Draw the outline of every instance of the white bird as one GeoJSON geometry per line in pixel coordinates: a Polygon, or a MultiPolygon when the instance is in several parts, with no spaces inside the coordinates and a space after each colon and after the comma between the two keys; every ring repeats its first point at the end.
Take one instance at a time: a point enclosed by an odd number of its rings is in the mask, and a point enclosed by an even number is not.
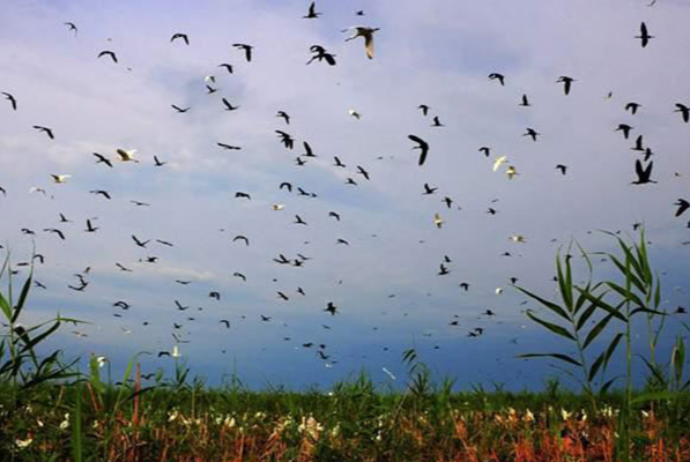
{"type": "Polygon", "coordinates": [[[495,172],[499,169],[501,165],[507,161],[507,156],[502,156],[498,158],[497,158],[494,163],[493,166],[493,172],[495,172]]]}
{"type": "Polygon", "coordinates": [[[54,183],[58,184],[62,184],[67,182],[67,180],[72,176],[68,174],[51,174],[54,183]]]}
{"type": "Polygon", "coordinates": [[[509,166],[505,172],[508,177],[509,180],[511,180],[518,174],[514,166],[509,166]]]}
{"type": "Polygon", "coordinates": [[[134,154],[137,150],[135,149],[128,150],[120,149],[115,150],[120,157],[121,162],[137,162],[139,161],[133,158],[134,154]]]}
{"type": "Polygon", "coordinates": [[[437,227],[437,228],[441,229],[444,222],[438,213],[436,213],[434,217],[434,223],[437,227]]]}
{"type": "Polygon", "coordinates": [[[353,35],[345,40],[346,42],[355,39],[359,37],[364,37],[365,41],[365,48],[366,54],[369,59],[373,59],[374,53],[373,34],[380,29],[363,26],[354,26],[341,32],[353,31],[353,35]]]}
{"type": "Polygon", "coordinates": [[[283,209],[284,207],[284,205],[282,204],[274,204],[272,207],[273,210],[275,211],[279,211],[283,209]]]}
{"type": "Polygon", "coordinates": [[[361,118],[361,114],[360,114],[354,109],[350,109],[348,112],[349,115],[359,120],[361,118]]]}
{"type": "Polygon", "coordinates": [[[509,237],[510,240],[515,243],[526,243],[526,238],[522,235],[514,235],[509,237]]]}

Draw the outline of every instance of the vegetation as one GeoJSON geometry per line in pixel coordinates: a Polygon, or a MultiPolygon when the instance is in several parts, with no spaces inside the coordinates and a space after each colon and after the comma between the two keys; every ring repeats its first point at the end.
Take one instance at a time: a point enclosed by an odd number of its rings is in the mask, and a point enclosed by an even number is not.
{"type": "Polygon", "coordinates": [[[558,381],[551,380],[542,392],[508,392],[496,385],[490,392],[477,385],[472,392],[453,392],[453,380],[436,380],[414,350],[407,350],[402,358],[408,369],[408,388],[403,392],[379,390],[365,373],[336,385],[329,393],[313,390],[294,392],[278,388],[258,392],[247,389],[237,377],[218,388],[207,388],[201,380],[188,380],[189,370],[180,362],[173,377],[156,374],[150,386],[144,386],[136,357],[129,363],[121,383],[103,382],[100,369],[108,359],[91,357],[88,375],[76,372],[76,360],[65,361],[60,350],[41,358],[35,349],[63,324],[81,321],[60,317],[29,328],[19,323],[30,292],[32,274],[27,277],[15,301],[9,256],[0,270],[0,280],[7,279],[6,290],[0,290],[0,307],[7,324],[0,342],[0,460],[17,461],[260,461],[593,461],[690,461],[690,380],[685,373],[685,344],[678,335],[668,362],[658,356],[657,345],[672,316],[661,308],[661,283],[649,264],[643,231],[638,242],[629,243],[614,235],[620,252],[604,254],[621,280],[595,281],[589,254],[577,246],[588,275],[584,283],[575,283],[572,255],[557,255],[556,266],[560,300],[548,300],[527,289],[517,288],[544,307],[545,312],[527,311],[528,317],[571,345],[572,352],[522,354],[522,358],[545,357],[563,364],[567,373],[583,386],[581,394],[562,389],[558,381]],[[633,322],[639,317],[647,325],[649,355],[635,362],[632,347],[633,322]],[[625,377],[608,377],[608,365],[622,356],[626,362],[625,377]],[[648,379],[644,389],[635,390],[632,385],[633,367],[642,366],[648,379]]]}

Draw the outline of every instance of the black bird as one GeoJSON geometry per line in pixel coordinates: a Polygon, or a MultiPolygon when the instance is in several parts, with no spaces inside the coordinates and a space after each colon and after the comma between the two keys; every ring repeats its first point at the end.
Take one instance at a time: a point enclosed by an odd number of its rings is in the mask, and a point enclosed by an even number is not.
{"type": "Polygon", "coordinates": [[[483,314],[490,317],[490,316],[494,316],[496,315],[492,310],[488,309],[487,309],[483,314]]]}
{"type": "Polygon", "coordinates": [[[60,219],[60,223],[71,223],[71,220],[67,219],[67,218],[63,213],[59,213],[60,219]]]}
{"type": "Polygon", "coordinates": [[[154,165],[157,167],[161,167],[167,164],[167,162],[163,162],[159,160],[159,159],[155,154],[154,156],[154,165]]]}
{"type": "Polygon", "coordinates": [[[225,107],[225,110],[229,111],[233,111],[239,109],[240,105],[234,106],[225,98],[222,98],[222,101],[225,107]]]}
{"type": "Polygon", "coordinates": [[[289,301],[289,297],[287,297],[287,295],[280,291],[277,291],[278,298],[279,298],[285,301],[289,301]]]}
{"type": "Polygon", "coordinates": [[[174,302],[176,306],[179,311],[184,311],[190,308],[189,306],[183,306],[178,300],[174,300],[174,302]]]}
{"type": "Polygon", "coordinates": [[[441,201],[445,203],[448,209],[449,209],[452,207],[453,199],[447,196],[441,201]]]}
{"type": "Polygon", "coordinates": [[[321,61],[325,60],[331,67],[336,65],[335,55],[331,53],[328,53],[324,47],[320,45],[314,45],[310,47],[310,51],[313,55],[310,60],[306,63],[308,65],[315,60],[321,61]]]}
{"type": "Polygon", "coordinates": [[[220,320],[219,323],[224,324],[228,330],[230,327],[230,321],[226,320],[222,319],[224,320],[220,320]]]}
{"type": "Polygon", "coordinates": [[[212,94],[216,92],[217,92],[218,89],[210,86],[211,85],[206,84],[207,94],[212,94]]]}
{"type": "Polygon", "coordinates": [[[529,136],[533,139],[532,140],[536,142],[537,140],[537,136],[541,135],[532,128],[527,128],[526,131],[527,129],[526,133],[523,134],[523,136],[529,136]]]}
{"type": "Polygon", "coordinates": [[[11,94],[6,92],[2,92],[2,96],[3,94],[7,100],[9,100],[12,107],[15,112],[17,109],[17,103],[15,97],[11,94]]]}
{"type": "Polygon", "coordinates": [[[93,227],[90,219],[87,219],[86,221],[87,227],[85,231],[88,232],[94,232],[98,230],[100,228],[96,227],[93,227]]]}
{"type": "Polygon", "coordinates": [[[177,39],[181,39],[187,44],[185,45],[189,45],[189,39],[187,35],[188,34],[180,33],[176,33],[172,35],[170,42],[172,42],[176,40],[177,39]]]}
{"type": "Polygon", "coordinates": [[[72,22],[65,22],[64,25],[66,25],[70,31],[73,31],[75,36],[77,35],[78,31],[78,29],[76,25],[72,22]]]}
{"type": "Polygon", "coordinates": [[[355,180],[349,177],[346,180],[345,184],[348,185],[352,185],[357,186],[357,184],[355,180]]]}
{"type": "Polygon", "coordinates": [[[421,110],[423,115],[426,116],[428,115],[428,112],[430,108],[428,105],[422,104],[418,106],[418,110],[419,108],[421,110]]]}
{"type": "Polygon", "coordinates": [[[439,187],[430,187],[428,183],[425,183],[424,186],[424,193],[421,194],[426,195],[430,195],[435,193],[438,188],[439,187]]]}
{"type": "Polygon", "coordinates": [[[459,284],[460,288],[464,290],[464,291],[468,291],[470,286],[470,284],[466,282],[463,282],[459,284]]]}
{"type": "Polygon", "coordinates": [[[295,215],[295,220],[294,224],[298,224],[307,225],[307,224],[299,215],[295,215]]]}
{"type": "Polygon", "coordinates": [[[146,246],[150,241],[150,239],[145,241],[142,241],[138,239],[135,235],[131,235],[131,237],[134,241],[137,246],[142,248],[146,248],[146,246]]]}
{"type": "Polygon", "coordinates": [[[555,168],[561,171],[562,175],[566,175],[567,168],[568,168],[567,166],[562,164],[558,164],[555,168]]]}
{"type": "Polygon", "coordinates": [[[635,145],[633,148],[630,149],[637,151],[645,151],[645,149],[643,145],[643,135],[640,135],[636,138],[635,145]]]}
{"type": "Polygon", "coordinates": [[[676,310],[675,309],[674,314],[687,314],[687,312],[686,308],[682,307],[683,306],[678,306],[676,310]]]}
{"type": "Polygon", "coordinates": [[[499,73],[492,73],[487,77],[491,80],[498,80],[501,85],[504,86],[505,84],[504,79],[505,81],[505,76],[499,73]]]}
{"type": "Polygon", "coordinates": [[[45,285],[36,280],[34,280],[34,285],[39,288],[46,290],[48,288],[45,285]]]}
{"type": "Polygon", "coordinates": [[[363,175],[366,180],[370,180],[369,174],[363,167],[359,166],[357,166],[357,173],[363,175]]]}
{"type": "Polygon", "coordinates": [[[486,156],[484,157],[489,157],[490,155],[490,148],[485,146],[480,148],[477,150],[481,152],[486,156]]]}
{"type": "Polygon", "coordinates": [[[128,268],[127,268],[118,262],[115,263],[115,264],[121,271],[126,272],[131,272],[134,271],[128,268]]]}
{"type": "Polygon", "coordinates": [[[143,202],[135,200],[130,200],[131,203],[138,207],[146,206],[150,206],[150,204],[143,202]]]}
{"type": "Polygon", "coordinates": [[[217,142],[216,144],[220,147],[227,150],[241,150],[241,147],[227,144],[225,143],[217,142]]]}
{"type": "Polygon", "coordinates": [[[428,154],[429,148],[428,143],[419,137],[415,135],[408,135],[408,139],[418,144],[411,149],[420,149],[420,155],[418,165],[422,166],[424,163],[428,154]]]}
{"type": "Polygon", "coordinates": [[[276,117],[280,117],[283,118],[286,124],[289,125],[290,121],[290,116],[284,111],[278,111],[276,117]]]}
{"type": "Polygon", "coordinates": [[[51,129],[47,127],[34,125],[33,128],[44,133],[52,140],[55,138],[53,133],[52,129],[51,129]]]}
{"type": "Polygon", "coordinates": [[[54,228],[48,228],[43,230],[45,232],[50,232],[58,235],[58,236],[61,240],[65,240],[65,238],[64,234],[61,230],[54,228]]]}
{"type": "Polygon", "coordinates": [[[229,72],[227,73],[233,74],[233,66],[227,63],[223,63],[218,66],[219,67],[226,69],[229,72]]]}
{"type": "Polygon", "coordinates": [[[522,95],[521,104],[520,102],[519,106],[527,107],[531,106],[528,99],[526,94],[524,94],[522,95]]]}
{"type": "Polygon", "coordinates": [[[304,19],[317,19],[321,14],[320,12],[316,12],[315,7],[315,2],[312,2],[309,7],[309,8],[308,12],[306,16],[303,16],[304,19]]]}
{"type": "Polygon", "coordinates": [[[101,195],[110,201],[111,197],[107,191],[103,190],[90,190],[92,191],[88,191],[92,194],[99,195],[101,195]]]}
{"type": "Polygon", "coordinates": [[[571,89],[572,83],[576,80],[572,78],[567,76],[561,76],[557,81],[557,83],[563,83],[564,85],[564,91],[565,95],[569,95],[571,89]]]}
{"type": "Polygon", "coordinates": [[[269,322],[272,318],[268,316],[260,315],[261,321],[265,322],[269,322]]]}
{"type": "Polygon", "coordinates": [[[433,119],[432,127],[444,127],[444,124],[441,123],[439,118],[438,116],[434,116],[433,119]]]}
{"type": "Polygon", "coordinates": [[[108,50],[104,50],[106,51],[103,51],[98,54],[98,58],[100,58],[104,56],[109,56],[112,60],[114,63],[118,63],[118,60],[116,54],[113,52],[108,50]]]}
{"type": "Polygon", "coordinates": [[[167,246],[172,247],[175,246],[171,243],[167,241],[161,240],[156,239],[156,242],[167,246]]]}
{"type": "Polygon", "coordinates": [[[630,111],[633,115],[635,115],[637,111],[641,106],[641,105],[635,102],[631,102],[626,104],[625,109],[626,111],[630,111]]]}
{"type": "Polygon", "coordinates": [[[251,200],[251,196],[247,193],[241,192],[236,192],[235,194],[235,198],[244,198],[250,200],[251,200]]]}
{"type": "Polygon", "coordinates": [[[334,218],[338,221],[340,221],[341,218],[339,214],[333,211],[330,211],[328,215],[329,217],[333,217],[334,218]]]}
{"type": "Polygon", "coordinates": [[[338,313],[338,308],[332,303],[334,302],[328,302],[326,309],[324,311],[328,312],[333,316],[338,313]]]}
{"type": "Polygon", "coordinates": [[[246,60],[247,62],[251,62],[252,58],[252,54],[253,46],[252,46],[245,44],[235,43],[237,44],[233,44],[233,47],[244,51],[246,60]]]}
{"type": "Polygon", "coordinates": [[[234,237],[232,241],[235,242],[239,240],[240,240],[244,241],[246,246],[249,246],[249,241],[247,237],[243,235],[238,235],[234,237]]]}
{"type": "Polygon", "coordinates": [[[340,238],[338,238],[336,242],[336,244],[348,245],[349,247],[349,242],[347,240],[340,238]]]}
{"type": "Polygon", "coordinates": [[[128,310],[131,306],[130,304],[122,300],[120,300],[112,304],[113,307],[118,307],[124,310],[128,310]]]}
{"type": "Polygon", "coordinates": [[[335,163],[334,166],[337,167],[345,168],[346,166],[347,165],[343,164],[339,158],[340,157],[334,156],[335,163]]]}
{"type": "Polygon", "coordinates": [[[619,124],[617,128],[613,131],[622,131],[625,139],[629,139],[629,135],[631,130],[634,128],[627,124],[619,124]]]}
{"type": "Polygon", "coordinates": [[[635,165],[635,171],[638,178],[637,180],[632,182],[631,184],[639,185],[643,184],[652,183],[656,183],[656,181],[651,180],[651,176],[653,165],[653,161],[650,161],[647,166],[643,168],[642,163],[638,158],[635,165]]]}
{"type": "Polygon", "coordinates": [[[690,202],[684,199],[680,198],[674,205],[678,207],[677,211],[676,209],[675,217],[679,217],[680,216],[689,208],[690,208],[690,202]]]}
{"type": "Polygon", "coordinates": [[[305,151],[306,152],[302,155],[305,157],[317,157],[313,152],[312,148],[311,147],[308,142],[304,141],[303,144],[305,151]]]}
{"type": "Polygon", "coordinates": [[[96,157],[98,159],[96,163],[103,163],[107,165],[108,167],[112,168],[113,166],[111,161],[101,154],[95,152],[91,154],[96,157]]]}
{"type": "Polygon", "coordinates": [[[649,42],[650,39],[654,38],[654,36],[649,35],[648,30],[646,24],[642,21],[640,28],[640,35],[635,37],[641,39],[641,44],[643,48],[646,47],[649,42]]]}
{"type": "Polygon", "coordinates": [[[170,352],[166,351],[159,351],[157,355],[158,358],[165,357],[163,356],[171,357],[171,356],[170,352]]]}
{"type": "Polygon", "coordinates": [[[283,182],[279,185],[279,189],[281,189],[281,190],[285,188],[286,189],[291,193],[293,188],[292,189],[292,184],[288,182],[283,182]]]}
{"type": "Polygon", "coordinates": [[[676,103],[676,105],[677,109],[673,112],[680,112],[682,116],[684,122],[687,123],[690,121],[690,109],[689,107],[685,105],[680,103],[676,103]]]}
{"type": "Polygon", "coordinates": [[[243,274],[238,272],[234,272],[236,273],[233,273],[233,277],[236,277],[242,279],[245,283],[246,281],[246,276],[243,274]]]}
{"type": "Polygon", "coordinates": [[[182,108],[174,104],[172,104],[171,107],[178,113],[185,113],[189,111],[190,109],[190,107],[182,108]]]}
{"type": "Polygon", "coordinates": [[[449,273],[449,271],[446,266],[442,263],[441,263],[439,267],[439,269],[438,276],[450,274],[449,273]]]}

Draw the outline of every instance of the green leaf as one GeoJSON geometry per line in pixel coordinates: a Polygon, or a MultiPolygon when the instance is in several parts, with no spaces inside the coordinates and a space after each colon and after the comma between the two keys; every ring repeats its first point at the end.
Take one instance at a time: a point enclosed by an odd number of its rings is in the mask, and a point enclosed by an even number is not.
{"type": "MultiPolygon", "coordinates": [[[[576,325],[576,330],[578,331],[582,329],[587,321],[593,314],[596,311],[597,307],[595,304],[591,304],[579,318],[576,325]]],[[[586,299],[581,293],[580,298],[586,299]]]]}
{"type": "Polygon", "coordinates": [[[565,257],[566,261],[566,276],[563,273],[560,254],[558,254],[556,259],[557,275],[557,279],[562,299],[569,312],[573,312],[572,282],[570,278],[570,264],[568,256],[565,257]]]}
{"type": "Polygon", "coordinates": [[[636,308],[631,311],[630,316],[632,316],[638,313],[648,313],[646,314],[665,316],[667,315],[667,313],[647,308],[643,306],[641,306],[636,308]]]}
{"type": "Polygon", "coordinates": [[[605,352],[602,352],[597,358],[592,365],[589,371],[588,376],[588,382],[592,382],[597,373],[603,364],[605,357],[605,352]]]}
{"type": "MultiPolygon", "coordinates": [[[[622,274],[626,275],[628,272],[625,266],[619,261],[617,257],[611,254],[608,254],[609,257],[622,274]]],[[[642,283],[634,274],[630,273],[628,278],[630,281],[639,291],[644,292],[644,287],[642,283]]]]}
{"type": "Polygon", "coordinates": [[[605,368],[609,362],[617,347],[623,337],[623,333],[618,333],[613,339],[610,343],[606,351],[605,359],[604,364],[605,368]]]}
{"type": "Polygon", "coordinates": [[[526,313],[529,318],[541,325],[545,327],[549,330],[560,336],[567,338],[574,341],[576,340],[574,336],[565,328],[549,322],[543,320],[536,316],[533,311],[528,309],[526,313]]]}
{"type": "Polygon", "coordinates": [[[614,315],[609,314],[599,321],[592,330],[590,330],[583,345],[583,350],[587,348],[605,328],[610,321],[614,315]]]}
{"type": "Polygon", "coordinates": [[[654,304],[655,308],[659,307],[661,300],[661,282],[659,277],[657,277],[657,281],[654,294],[654,304]]]}
{"type": "Polygon", "coordinates": [[[526,289],[516,286],[517,289],[525,294],[530,297],[536,300],[541,304],[555,313],[562,318],[570,321],[570,317],[563,308],[556,304],[552,302],[548,301],[537,295],[531,292],[526,289]]]}
{"type": "Polygon", "coordinates": [[[28,277],[25,282],[23,287],[17,304],[15,305],[12,320],[13,324],[17,320],[24,306],[31,287],[33,269],[32,272],[28,277]]]}
{"type": "Polygon", "coordinates": [[[580,362],[570,356],[564,354],[556,353],[551,353],[541,354],[532,353],[528,354],[522,354],[515,357],[523,359],[535,358],[548,357],[558,359],[576,366],[581,367],[582,365],[580,362]]]}
{"type": "Polygon", "coordinates": [[[75,407],[71,417],[72,434],[72,438],[71,442],[73,459],[76,462],[82,462],[83,458],[82,426],[82,385],[78,384],[75,391],[76,395],[75,400],[75,407]]]}
{"type": "Polygon", "coordinates": [[[0,293],[0,310],[1,308],[4,315],[7,320],[11,320],[12,318],[12,310],[10,305],[1,292],[0,293]]]}
{"type": "Polygon", "coordinates": [[[603,301],[603,297],[607,294],[605,292],[597,297],[590,292],[585,291],[581,288],[576,286],[577,290],[584,294],[587,299],[598,307],[606,311],[614,317],[626,323],[626,317],[619,311],[622,304],[619,304],[618,307],[614,307],[603,301]]]}
{"type": "Polygon", "coordinates": [[[669,400],[673,400],[678,397],[678,393],[670,391],[660,391],[656,392],[650,392],[642,394],[637,397],[631,401],[631,405],[637,405],[645,403],[652,401],[669,400]]]}
{"type": "Polygon", "coordinates": [[[622,296],[624,299],[629,300],[633,303],[640,306],[644,306],[645,304],[634,292],[628,291],[624,288],[617,284],[611,281],[607,281],[606,285],[622,296]]]}
{"type": "Polygon", "coordinates": [[[601,387],[600,391],[602,394],[607,392],[609,389],[618,378],[619,377],[614,377],[608,381],[601,387]]]}

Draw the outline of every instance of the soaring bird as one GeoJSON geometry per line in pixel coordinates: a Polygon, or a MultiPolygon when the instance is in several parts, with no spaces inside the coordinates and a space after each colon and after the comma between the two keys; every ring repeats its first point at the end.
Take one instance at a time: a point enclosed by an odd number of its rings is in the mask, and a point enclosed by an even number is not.
{"type": "Polygon", "coordinates": [[[240,50],[244,50],[245,56],[247,62],[251,62],[252,58],[253,46],[246,44],[236,43],[232,46],[240,50]]]}
{"type": "Polygon", "coordinates": [[[237,235],[231,240],[234,242],[240,240],[244,241],[245,245],[248,246],[249,246],[249,241],[247,237],[243,235],[237,235]]]}
{"type": "Polygon", "coordinates": [[[357,120],[361,119],[361,115],[357,110],[353,109],[349,109],[348,111],[348,115],[357,119],[357,120]]]}
{"type": "Polygon", "coordinates": [[[220,147],[227,150],[241,150],[241,147],[233,145],[230,145],[225,143],[217,142],[216,144],[220,147]]]}
{"type": "Polygon", "coordinates": [[[425,195],[429,195],[433,194],[437,191],[438,187],[431,187],[428,183],[424,183],[423,188],[424,186],[424,193],[421,194],[425,195]]]}
{"type": "Polygon", "coordinates": [[[432,127],[444,127],[445,125],[441,123],[439,118],[438,116],[434,116],[433,119],[432,127]]]}
{"type": "Polygon", "coordinates": [[[220,320],[219,323],[224,324],[228,330],[230,327],[230,321],[223,319],[224,320],[220,320]]]}
{"type": "Polygon", "coordinates": [[[496,172],[501,166],[501,165],[507,161],[507,156],[500,156],[494,161],[493,168],[493,172],[496,172]]]}
{"type": "Polygon", "coordinates": [[[411,149],[420,149],[420,155],[418,165],[422,166],[424,163],[428,154],[429,148],[428,143],[419,137],[415,135],[408,135],[408,139],[418,144],[411,149]]]}
{"type": "Polygon", "coordinates": [[[283,118],[286,124],[289,125],[290,121],[290,116],[284,111],[278,111],[276,117],[278,117],[283,118]]]}
{"type": "Polygon", "coordinates": [[[690,209],[690,202],[684,199],[680,198],[674,205],[678,207],[675,214],[675,217],[678,217],[682,215],[689,207],[690,209]]]}
{"type": "Polygon", "coordinates": [[[485,146],[479,148],[478,151],[481,152],[486,156],[484,157],[489,157],[490,155],[490,148],[485,146]]]}
{"type": "Polygon", "coordinates": [[[167,162],[164,162],[159,159],[155,154],[154,157],[154,165],[157,167],[161,167],[167,164],[167,162]]]}
{"type": "Polygon", "coordinates": [[[359,37],[364,37],[365,41],[365,47],[366,55],[369,59],[373,59],[374,55],[374,51],[373,34],[380,29],[363,26],[355,26],[348,29],[343,30],[342,32],[352,31],[352,36],[348,37],[345,41],[350,41],[355,39],[359,37]]]}
{"type": "Polygon", "coordinates": [[[61,240],[65,240],[65,237],[62,231],[58,229],[54,228],[48,228],[43,230],[44,232],[48,232],[56,234],[61,240]]]}
{"type": "Polygon", "coordinates": [[[639,38],[641,40],[641,44],[643,48],[646,47],[650,40],[651,39],[655,37],[650,35],[649,36],[648,30],[646,25],[643,21],[640,26],[640,35],[635,37],[635,38],[639,38]]]}
{"type": "Polygon", "coordinates": [[[438,229],[441,229],[444,223],[444,222],[441,217],[437,212],[434,216],[434,223],[438,229]]]}
{"type": "Polygon", "coordinates": [[[641,104],[634,102],[630,102],[626,104],[625,109],[626,111],[630,111],[633,115],[635,115],[637,111],[641,106],[641,104]]]}
{"type": "Polygon", "coordinates": [[[178,113],[185,113],[189,111],[190,109],[190,107],[182,108],[176,105],[172,104],[171,107],[178,113]]]}
{"type": "Polygon", "coordinates": [[[135,236],[136,235],[131,235],[131,237],[134,241],[137,246],[139,247],[146,248],[147,244],[150,242],[150,238],[149,240],[142,241],[135,236]]]}
{"type": "Polygon", "coordinates": [[[33,128],[39,131],[45,133],[52,141],[55,138],[52,129],[51,129],[47,127],[35,125],[33,128]]]}
{"type": "Polygon", "coordinates": [[[235,194],[235,198],[241,198],[251,200],[251,198],[250,194],[242,192],[236,192],[235,194]]]}
{"type": "Polygon", "coordinates": [[[334,305],[333,302],[329,302],[328,301],[327,306],[324,310],[324,311],[329,312],[333,317],[336,313],[337,315],[338,310],[337,306],[334,305]]]}
{"type": "Polygon", "coordinates": [[[521,103],[518,105],[523,107],[527,107],[531,106],[529,102],[528,98],[526,94],[523,94],[521,99],[521,103]]]}
{"type": "Polygon", "coordinates": [[[104,56],[109,56],[112,60],[114,63],[118,63],[118,60],[116,55],[114,52],[107,50],[103,51],[102,51],[98,54],[98,58],[100,58],[104,56]]]}
{"type": "Polygon", "coordinates": [[[227,63],[223,63],[218,66],[219,67],[221,67],[227,70],[229,72],[227,73],[233,74],[233,66],[227,63]]]}
{"type": "Polygon", "coordinates": [[[77,35],[78,31],[78,29],[76,25],[72,22],[66,22],[63,24],[67,26],[69,31],[73,31],[75,36],[77,35]]]}
{"type": "Polygon", "coordinates": [[[63,184],[67,182],[67,180],[72,176],[68,174],[51,174],[52,179],[55,184],[63,184]]]}
{"type": "Polygon", "coordinates": [[[555,168],[561,171],[562,175],[566,175],[566,172],[568,168],[567,166],[562,164],[558,164],[555,168]]]}
{"type": "Polygon", "coordinates": [[[120,157],[120,161],[125,162],[137,162],[139,161],[133,158],[134,154],[136,151],[136,149],[124,150],[126,149],[117,149],[116,152],[120,157]]]}
{"type": "Polygon", "coordinates": [[[366,171],[363,167],[359,166],[357,166],[357,174],[361,174],[366,180],[370,180],[370,177],[368,171],[366,171]]]}
{"type": "Polygon", "coordinates": [[[229,111],[233,111],[239,109],[240,105],[234,106],[225,98],[222,98],[222,101],[225,107],[225,110],[229,111]]]}
{"type": "Polygon", "coordinates": [[[686,123],[690,122],[690,109],[689,107],[685,105],[680,103],[676,103],[676,105],[677,109],[673,112],[680,112],[682,116],[683,121],[686,123]]]}
{"type": "Polygon", "coordinates": [[[533,139],[532,140],[536,142],[537,141],[537,137],[541,134],[537,132],[532,128],[527,128],[526,131],[527,132],[522,135],[525,136],[529,136],[533,139]]]}
{"type": "Polygon", "coordinates": [[[90,194],[100,195],[109,200],[111,199],[111,197],[107,191],[103,190],[92,190],[88,192],[92,193],[90,194]]]}
{"type": "Polygon", "coordinates": [[[338,221],[342,220],[341,219],[340,215],[336,212],[332,211],[331,210],[328,214],[329,217],[333,217],[334,218],[338,221]]]}
{"type": "Polygon", "coordinates": [[[314,45],[310,47],[310,51],[313,55],[310,60],[306,63],[308,65],[315,60],[320,62],[324,60],[331,66],[335,66],[336,64],[335,55],[331,53],[328,53],[324,47],[320,45],[314,45]]]}
{"type": "Polygon", "coordinates": [[[345,168],[346,166],[346,165],[342,163],[338,156],[334,156],[335,163],[334,166],[336,167],[345,168]]]}
{"type": "Polygon", "coordinates": [[[653,161],[650,161],[646,167],[643,167],[642,162],[637,158],[635,166],[635,171],[638,179],[634,181],[630,184],[638,185],[652,183],[656,183],[656,181],[651,180],[651,176],[653,165],[653,161]]]}
{"type": "Polygon", "coordinates": [[[306,152],[302,155],[305,157],[317,157],[313,152],[313,151],[309,143],[305,141],[304,140],[303,144],[305,151],[306,152]]]}
{"type": "Polygon", "coordinates": [[[98,229],[98,227],[94,227],[91,222],[91,219],[87,219],[86,222],[87,227],[85,231],[88,232],[96,232],[98,229]]]}
{"type": "Polygon", "coordinates": [[[317,12],[316,13],[315,6],[315,2],[312,2],[309,7],[309,9],[307,15],[303,16],[304,19],[316,19],[323,13],[317,12]]]}
{"type": "Polygon", "coordinates": [[[181,33],[177,33],[173,34],[170,40],[171,43],[177,39],[181,39],[187,44],[185,45],[189,45],[189,39],[187,34],[181,33]]]}
{"type": "Polygon", "coordinates": [[[5,92],[0,93],[3,95],[4,95],[7,100],[9,100],[10,103],[14,111],[15,110],[16,112],[17,108],[17,103],[15,98],[12,94],[5,92]]]}
{"type": "Polygon", "coordinates": [[[576,80],[572,78],[567,76],[561,76],[557,81],[557,83],[563,83],[564,85],[564,89],[565,95],[568,95],[570,92],[572,84],[572,83],[576,80]]]}
{"type": "Polygon", "coordinates": [[[619,124],[617,128],[613,131],[622,131],[625,139],[629,138],[630,131],[634,128],[633,127],[627,124],[619,124]]]}
{"type": "Polygon", "coordinates": [[[109,167],[111,168],[113,167],[111,161],[101,154],[95,152],[91,154],[96,157],[98,159],[96,163],[103,163],[109,167]]]}
{"type": "Polygon", "coordinates": [[[497,80],[503,87],[505,84],[505,77],[503,74],[497,73],[492,73],[487,77],[491,80],[497,80]]]}

